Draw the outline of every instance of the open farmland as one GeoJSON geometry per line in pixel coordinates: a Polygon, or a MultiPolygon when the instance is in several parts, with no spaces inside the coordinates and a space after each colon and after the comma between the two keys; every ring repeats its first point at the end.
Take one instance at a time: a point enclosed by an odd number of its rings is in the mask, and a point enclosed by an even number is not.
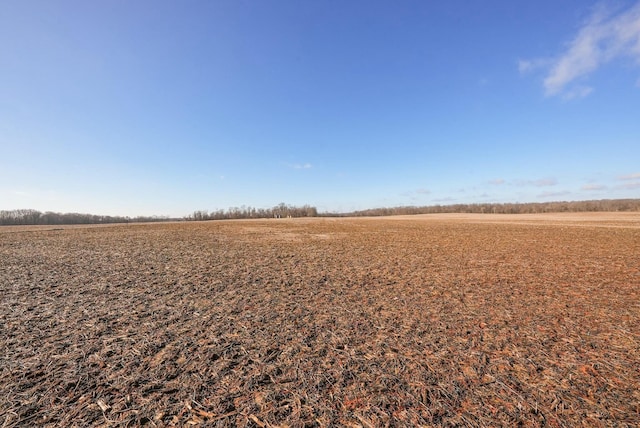
{"type": "Polygon", "coordinates": [[[440,215],[388,218],[338,219],[283,219],[61,228],[0,228],[0,426],[174,426],[398,426],[638,426],[640,422],[640,213],[612,214],[555,215],[440,215]]]}

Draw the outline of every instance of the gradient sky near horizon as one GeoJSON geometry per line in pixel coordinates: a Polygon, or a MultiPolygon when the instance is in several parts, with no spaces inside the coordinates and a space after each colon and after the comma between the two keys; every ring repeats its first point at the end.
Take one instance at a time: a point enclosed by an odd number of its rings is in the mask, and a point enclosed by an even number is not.
{"type": "Polygon", "coordinates": [[[499,202],[529,202],[640,197],[640,2],[544,1],[319,1],[163,0],[49,1],[24,0],[0,2],[0,209],[34,208],[42,211],[79,212],[109,215],[187,215],[196,210],[212,210],[237,206],[271,207],[279,203],[315,205],[322,211],[347,211],[385,206],[499,202]]]}

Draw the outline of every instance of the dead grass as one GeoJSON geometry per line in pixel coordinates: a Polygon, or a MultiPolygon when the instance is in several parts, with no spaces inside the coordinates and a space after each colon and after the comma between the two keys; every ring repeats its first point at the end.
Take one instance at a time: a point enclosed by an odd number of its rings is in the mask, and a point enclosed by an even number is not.
{"type": "Polygon", "coordinates": [[[534,219],[513,221],[476,218],[263,220],[12,231],[0,234],[0,416],[1,426],[162,426],[185,425],[270,427],[275,426],[638,426],[640,422],[640,233],[637,220],[609,215],[601,220],[534,219]]]}

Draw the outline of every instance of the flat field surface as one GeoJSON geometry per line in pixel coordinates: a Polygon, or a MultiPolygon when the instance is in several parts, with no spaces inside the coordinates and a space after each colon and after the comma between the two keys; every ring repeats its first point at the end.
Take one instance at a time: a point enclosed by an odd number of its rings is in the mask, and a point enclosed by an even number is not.
{"type": "Polygon", "coordinates": [[[283,219],[81,227],[0,228],[0,426],[284,426],[640,426],[640,213],[555,215],[444,215],[351,219],[283,219]]]}

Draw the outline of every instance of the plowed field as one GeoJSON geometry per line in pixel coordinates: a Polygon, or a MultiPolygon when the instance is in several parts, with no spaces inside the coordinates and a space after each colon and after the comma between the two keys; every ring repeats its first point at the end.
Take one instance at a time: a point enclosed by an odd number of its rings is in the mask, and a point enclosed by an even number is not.
{"type": "Polygon", "coordinates": [[[82,227],[0,228],[0,426],[183,426],[187,425],[259,427],[284,426],[640,426],[640,213],[525,216],[462,215],[364,219],[283,219],[82,227]]]}

